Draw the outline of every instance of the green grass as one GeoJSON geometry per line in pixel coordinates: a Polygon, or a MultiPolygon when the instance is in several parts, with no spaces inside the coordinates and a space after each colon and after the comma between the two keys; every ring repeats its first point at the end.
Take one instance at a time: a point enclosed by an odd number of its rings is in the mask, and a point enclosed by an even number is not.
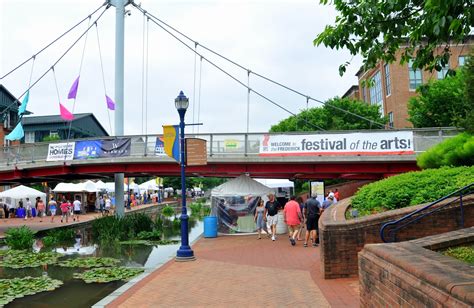
{"type": "Polygon", "coordinates": [[[457,259],[461,261],[465,262],[471,265],[474,265],[474,245],[470,246],[465,246],[450,248],[444,251],[443,254],[457,259]]]}

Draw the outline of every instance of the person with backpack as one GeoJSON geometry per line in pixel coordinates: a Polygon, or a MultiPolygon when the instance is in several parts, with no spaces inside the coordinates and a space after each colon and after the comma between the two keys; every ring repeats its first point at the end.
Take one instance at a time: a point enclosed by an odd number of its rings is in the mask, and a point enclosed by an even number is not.
{"type": "Polygon", "coordinates": [[[278,211],[280,207],[280,206],[273,193],[268,194],[269,201],[266,202],[264,216],[267,217],[267,221],[271,228],[272,237],[272,241],[276,241],[276,226],[278,222],[278,211]]]}

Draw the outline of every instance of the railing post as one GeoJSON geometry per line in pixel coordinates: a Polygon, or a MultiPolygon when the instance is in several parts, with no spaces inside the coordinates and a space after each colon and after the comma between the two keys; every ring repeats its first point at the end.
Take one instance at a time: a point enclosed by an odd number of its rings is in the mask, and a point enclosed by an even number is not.
{"type": "Polygon", "coordinates": [[[147,149],[148,139],[148,135],[146,135],[145,138],[144,153],[144,157],[147,157],[147,149]]]}
{"type": "Polygon", "coordinates": [[[246,132],[244,140],[245,140],[244,152],[245,150],[244,156],[247,156],[248,152],[248,135],[246,132]]]}
{"type": "Polygon", "coordinates": [[[463,204],[462,193],[461,193],[460,197],[460,201],[461,217],[461,227],[464,228],[464,215],[463,204]]]}
{"type": "Polygon", "coordinates": [[[214,156],[213,155],[213,134],[210,134],[210,157],[214,156]]]}
{"type": "Polygon", "coordinates": [[[35,150],[35,146],[33,143],[31,157],[31,162],[34,163],[35,162],[34,158],[35,150]]]}

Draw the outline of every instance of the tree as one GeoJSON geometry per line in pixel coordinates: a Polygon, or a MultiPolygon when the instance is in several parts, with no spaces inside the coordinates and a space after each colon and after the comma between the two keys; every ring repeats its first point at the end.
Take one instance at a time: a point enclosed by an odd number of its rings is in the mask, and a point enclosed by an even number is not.
{"type": "Polygon", "coordinates": [[[314,131],[319,129],[330,130],[350,130],[367,129],[382,128],[380,124],[385,125],[387,122],[387,118],[380,115],[379,105],[368,105],[367,103],[346,98],[345,99],[335,98],[327,101],[322,107],[311,108],[302,111],[296,115],[283,120],[271,127],[270,132],[306,131],[314,131]],[[349,112],[353,114],[341,111],[341,109],[349,112]]]}
{"type": "Polygon", "coordinates": [[[410,98],[408,104],[409,121],[416,127],[444,127],[453,126],[463,128],[472,131],[474,127],[474,101],[469,95],[467,88],[467,84],[470,77],[465,70],[461,70],[454,76],[449,76],[442,80],[431,81],[427,84],[420,86],[417,90],[419,96],[410,98]]]}
{"type": "MultiPolygon", "coordinates": [[[[326,5],[330,2],[334,4],[339,14],[336,18],[335,25],[328,25],[323,32],[318,35],[314,41],[315,45],[323,44],[327,47],[339,49],[347,48],[352,55],[361,54],[363,58],[364,68],[368,69],[374,67],[379,60],[390,63],[396,61],[396,54],[400,47],[407,47],[402,50],[400,62],[402,64],[413,58],[413,67],[422,69],[426,68],[431,71],[435,69],[439,71],[448,63],[450,52],[450,46],[467,40],[471,29],[474,25],[474,7],[471,0],[357,0],[353,1],[341,0],[320,0],[320,3],[326,5]],[[438,46],[442,46],[443,50],[439,55],[436,51],[438,46]]],[[[339,67],[339,74],[343,74],[350,63],[346,62],[339,67]]]]}

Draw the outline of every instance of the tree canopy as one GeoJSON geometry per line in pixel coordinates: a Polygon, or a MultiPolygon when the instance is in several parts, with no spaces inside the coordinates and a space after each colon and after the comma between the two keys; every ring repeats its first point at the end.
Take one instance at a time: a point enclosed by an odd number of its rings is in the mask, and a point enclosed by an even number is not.
{"type": "Polygon", "coordinates": [[[466,130],[474,132],[474,71],[474,62],[471,58],[468,62],[466,67],[458,72],[455,76],[449,76],[444,79],[431,81],[427,84],[420,86],[417,90],[419,96],[410,98],[408,105],[409,121],[416,127],[444,127],[453,126],[468,129],[466,130]]]}
{"type": "MultiPolygon", "coordinates": [[[[338,12],[334,25],[327,25],[324,31],[318,35],[314,41],[315,45],[323,44],[327,47],[333,48],[347,48],[352,55],[362,54],[365,69],[372,68],[380,60],[391,63],[397,60],[397,51],[402,47],[406,47],[401,52],[400,63],[404,63],[413,58],[413,68],[423,68],[439,70],[448,63],[450,52],[450,47],[467,40],[471,29],[474,25],[474,7],[471,0],[357,0],[353,1],[339,0],[320,0],[320,3],[326,5],[332,2],[338,12]],[[438,46],[442,46],[443,50],[439,53],[435,52],[438,46]]],[[[339,74],[343,74],[350,63],[346,62],[339,67],[339,74]]]]}
{"type": "Polygon", "coordinates": [[[289,117],[272,126],[270,132],[306,131],[314,131],[319,129],[330,130],[350,130],[383,128],[377,123],[384,124],[388,123],[386,117],[382,117],[380,114],[379,106],[375,105],[370,105],[366,103],[346,98],[345,99],[335,98],[327,101],[322,107],[317,107],[304,110],[294,116],[289,117]],[[354,113],[352,115],[339,109],[341,109],[354,113]],[[362,119],[356,115],[366,118],[362,119]]]}

